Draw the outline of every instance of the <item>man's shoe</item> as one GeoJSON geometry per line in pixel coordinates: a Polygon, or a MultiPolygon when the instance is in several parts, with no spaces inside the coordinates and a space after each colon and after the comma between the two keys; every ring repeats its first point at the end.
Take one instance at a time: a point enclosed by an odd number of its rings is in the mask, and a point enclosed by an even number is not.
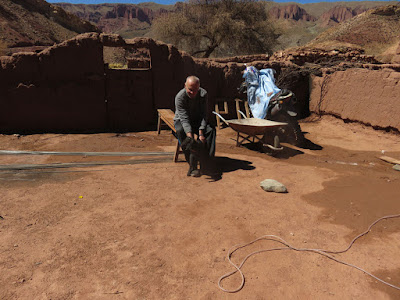
{"type": "Polygon", "coordinates": [[[190,176],[195,177],[200,177],[201,175],[201,174],[200,170],[197,169],[193,170],[190,174],[190,176]]]}
{"type": "Polygon", "coordinates": [[[189,168],[189,169],[187,173],[187,176],[191,176],[192,171],[193,173],[194,168],[190,167],[189,168]]]}

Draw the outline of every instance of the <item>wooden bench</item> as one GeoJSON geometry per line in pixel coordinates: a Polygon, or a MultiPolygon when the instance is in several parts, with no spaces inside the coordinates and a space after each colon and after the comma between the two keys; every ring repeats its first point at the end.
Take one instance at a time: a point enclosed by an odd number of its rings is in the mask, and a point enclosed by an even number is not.
{"type": "MultiPolygon", "coordinates": [[[[173,120],[175,115],[173,111],[169,109],[157,109],[158,115],[158,124],[157,128],[158,134],[160,134],[162,122],[163,122],[172,130],[176,133],[176,130],[174,126],[174,122],[173,120]]],[[[179,154],[183,153],[180,146],[179,141],[178,139],[177,141],[176,148],[173,160],[175,162],[179,161],[178,160],[179,154]]]]}

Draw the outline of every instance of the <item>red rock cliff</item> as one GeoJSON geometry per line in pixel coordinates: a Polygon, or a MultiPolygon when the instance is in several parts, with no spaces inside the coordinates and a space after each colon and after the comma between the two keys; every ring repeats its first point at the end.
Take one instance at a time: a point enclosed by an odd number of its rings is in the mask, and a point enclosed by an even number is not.
{"type": "Polygon", "coordinates": [[[308,14],[305,10],[294,4],[293,4],[285,6],[273,7],[269,10],[269,14],[272,18],[279,19],[291,19],[297,21],[301,20],[308,21],[314,21],[317,19],[316,18],[308,14]]]}
{"type": "Polygon", "coordinates": [[[332,25],[346,21],[363,12],[367,10],[366,9],[361,7],[358,7],[354,10],[348,7],[341,6],[337,6],[322,14],[318,20],[324,25],[327,26],[332,25]]]}

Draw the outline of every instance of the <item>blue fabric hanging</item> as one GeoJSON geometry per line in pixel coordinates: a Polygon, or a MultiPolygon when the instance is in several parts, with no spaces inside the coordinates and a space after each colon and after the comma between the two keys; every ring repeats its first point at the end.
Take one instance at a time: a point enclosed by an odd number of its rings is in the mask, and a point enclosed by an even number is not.
{"type": "Polygon", "coordinates": [[[249,107],[251,111],[254,118],[258,118],[263,119],[266,117],[268,105],[270,100],[274,95],[281,90],[275,85],[275,81],[274,76],[275,70],[271,69],[263,69],[259,71],[253,66],[248,66],[244,72],[243,79],[244,77],[247,85],[247,95],[249,107]]]}

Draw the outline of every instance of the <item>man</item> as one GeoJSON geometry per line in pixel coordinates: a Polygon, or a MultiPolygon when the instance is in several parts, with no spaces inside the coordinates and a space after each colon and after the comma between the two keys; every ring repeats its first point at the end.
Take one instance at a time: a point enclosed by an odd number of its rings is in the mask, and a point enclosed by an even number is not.
{"type": "MultiPolygon", "coordinates": [[[[200,81],[198,77],[194,76],[189,76],[186,80],[184,88],[180,91],[178,93],[175,98],[175,106],[176,108],[174,120],[174,125],[176,129],[177,136],[181,144],[185,142],[186,145],[188,141],[194,142],[200,141],[202,144],[207,156],[205,160],[200,162],[202,170],[209,167],[215,155],[215,147],[216,131],[214,127],[207,123],[207,110],[206,112],[208,98],[207,91],[200,87],[200,81]]],[[[197,168],[197,161],[194,161],[192,156],[192,165],[190,160],[191,150],[184,147],[183,151],[186,159],[190,166],[187,176],[200,177],[202,173],[197,168]]]]}

